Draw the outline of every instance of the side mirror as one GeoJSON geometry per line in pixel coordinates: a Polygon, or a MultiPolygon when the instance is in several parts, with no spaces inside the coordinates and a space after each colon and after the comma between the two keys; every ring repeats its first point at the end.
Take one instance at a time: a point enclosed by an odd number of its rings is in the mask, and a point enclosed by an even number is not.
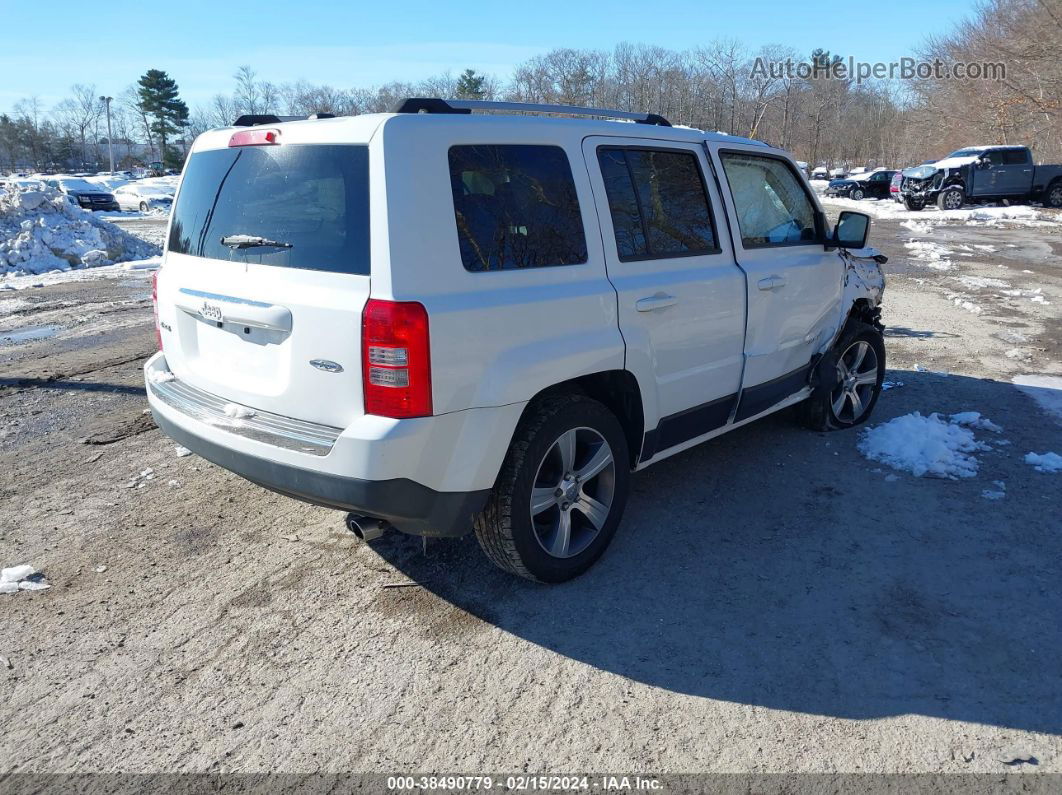
{"type": "Polygon", "coordinates": [[[990,160],[986,159],[981,159],[977,161],[977,168],[981,170],[986,170],[991,168],[992,164],[990,160]]]}
{"type": "Polygon", "coordinates": [[[838,222],[833,231],[832,243],[839,247],[849,249],[863,249],[866,245],[871,221],[870,216],[863,213],[844,211],[840,213],[838,222]]]}

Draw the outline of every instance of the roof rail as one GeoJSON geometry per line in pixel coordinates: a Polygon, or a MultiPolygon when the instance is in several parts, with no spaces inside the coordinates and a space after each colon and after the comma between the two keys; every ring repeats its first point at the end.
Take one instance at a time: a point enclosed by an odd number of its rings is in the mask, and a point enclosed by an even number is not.
{"type": "Polygon", "coordinates": [[[313,119],[319,119],[334,118],[334,114],[326,113],[316,113],[309,116],[291,115],[259,114],[245,114],[240,116],[233,122],[233,126],[238,126],[247,127],[265,124],[274,124],[286,122],[313,119]]]}
{"type": "Polygon", "coordinates": [[[664,117],[654,113],[644,113],[569,105],[539,104],[499,101],[431,98],[406,98],[395,107],[394,113],[413,113],[468,114],[474,110],[493,111],[505,111],[529,113],[547,113],[627,119],[637,123],[671,127],[670,122],[664,117]]]}

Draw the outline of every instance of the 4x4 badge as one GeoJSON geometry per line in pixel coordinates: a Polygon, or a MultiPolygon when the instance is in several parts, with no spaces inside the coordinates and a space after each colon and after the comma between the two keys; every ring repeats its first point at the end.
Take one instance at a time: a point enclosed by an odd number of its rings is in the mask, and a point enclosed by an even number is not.
{"type": "Polygon", "coordinates": [[[319,359],[315,359],[308,362],[314,367],[321,370],[332,373],[336,373],[343,372],[343,367],[339,364],[333,361],[319,359]]]}

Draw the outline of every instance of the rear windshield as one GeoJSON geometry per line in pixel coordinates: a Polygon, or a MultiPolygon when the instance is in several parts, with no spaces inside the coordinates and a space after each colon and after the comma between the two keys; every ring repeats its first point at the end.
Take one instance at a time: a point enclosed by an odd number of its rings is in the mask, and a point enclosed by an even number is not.
{"type": "Polygon", "coordinates": [[[193,153],[187,165],[172,220],[167,250],[193,256],[277,266],[366,275],[370,273],[368,151],[365,145],[290,145],[239,147],[193,153]]]}

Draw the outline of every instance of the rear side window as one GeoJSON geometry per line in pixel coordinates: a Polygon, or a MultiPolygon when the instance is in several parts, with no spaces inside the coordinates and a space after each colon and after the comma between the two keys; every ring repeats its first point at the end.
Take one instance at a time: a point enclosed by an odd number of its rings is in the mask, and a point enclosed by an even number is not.
{"type": "Polygon", "coordinates": [[[817,242],[818,236],[815,218],[815,208],[796,175],[782,159],[734,152],[723,152],[721,158],[734,201],[743,244],[747,248],[817,242]]]}
{"type": "Polygon", "coordinates": [[[1022,149],[1016,149],[1012,150],[1003,150],[1003,165],[1026,165],[1029,161],[1027,151],[1022,149]]]}
{"type": "Polygon", "coordinates": [[[283,145],[275,146],[240,147],[203,151],[192,155],[186,167],[172,221],[168,245],[169,251],[194,256],[286,267],[366,275],[370,274],[368,148],[362,145],[283,145]],[[279,245],[253,245],[255,238],[279,245]]]}
{"type": "Polygon", "coordinates": [[[710,207],[697,157],[693,152],[631,148],[599,147],[598,157],[611,213],[619,258],[623,261],[714,253],[718,251],[710,207]]]}
{"type": "Polygon", "coordinates": [[[555,146],[519,145],[462,145],[449,148],[449,165],[456,223],[463,266],[474,272],[579,264],[587,261],[587,248],[578,199],[569,161],[563,149],[555,146]]]}

